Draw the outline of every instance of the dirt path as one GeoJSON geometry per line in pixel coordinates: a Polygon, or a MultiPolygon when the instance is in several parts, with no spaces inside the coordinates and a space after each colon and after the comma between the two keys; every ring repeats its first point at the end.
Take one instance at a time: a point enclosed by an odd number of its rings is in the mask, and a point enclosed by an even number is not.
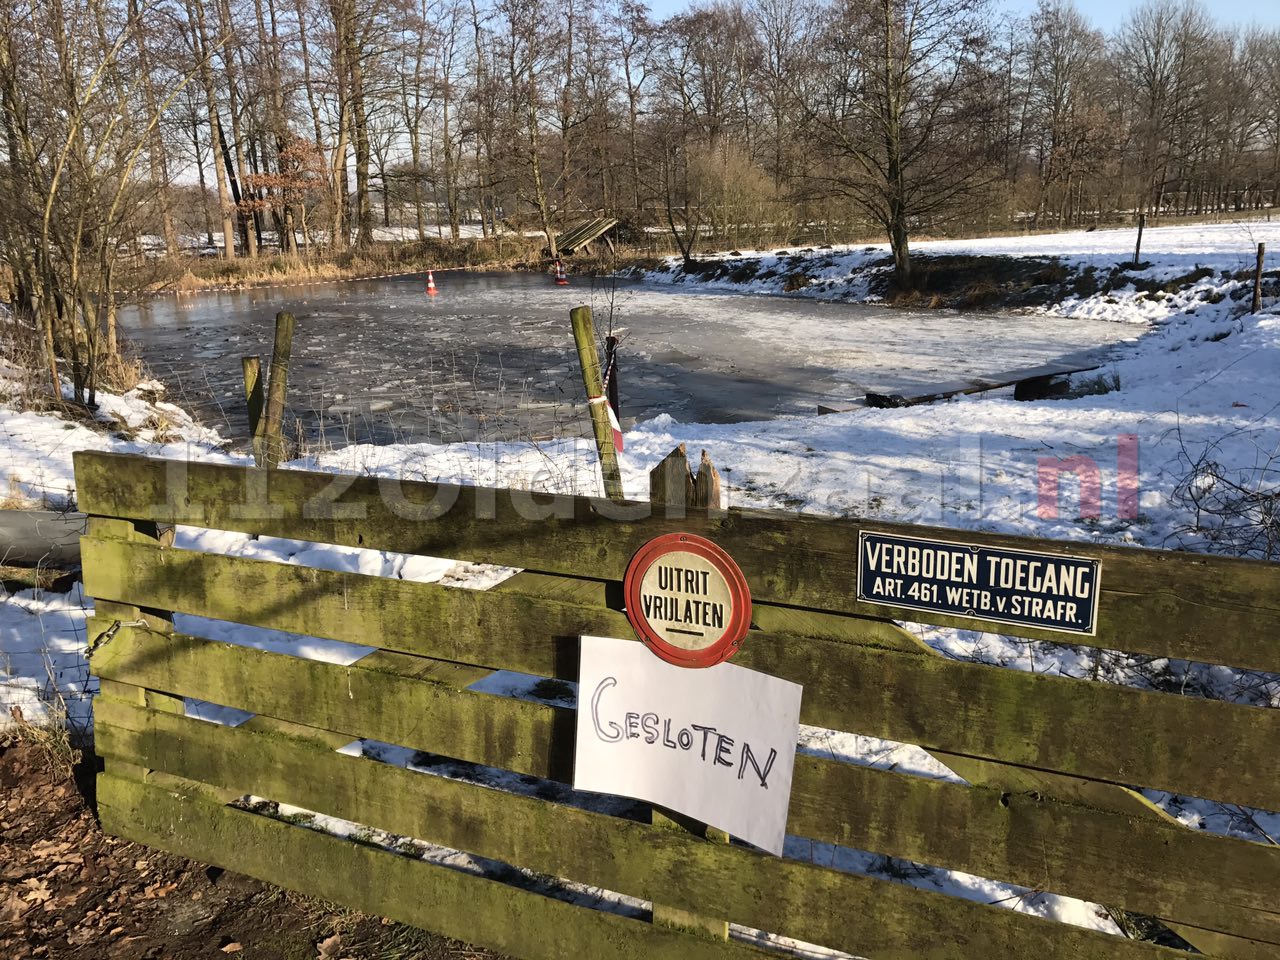
{"type": "Polygon", "coordinates": [[[227,957],[272,960],[457,960],[497,956],[404,926],[296,895],[252,879],[107,836],[98,827],[91,805],[92,772],[83,761],[74,769],[53,759],[46,749],[0,735],[0,956],[12,960],[43,957],[52,960],[147,960],[227,957]]]}

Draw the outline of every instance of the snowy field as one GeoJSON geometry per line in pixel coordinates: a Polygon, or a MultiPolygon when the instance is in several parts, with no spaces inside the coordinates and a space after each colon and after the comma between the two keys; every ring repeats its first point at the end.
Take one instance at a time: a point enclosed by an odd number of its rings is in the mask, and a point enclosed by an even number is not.
{"type": "MultiPolygon", "coordinates": [[[[819,248],[792,248],[699,255],[699,260],[758,261],[761,274],[774,273],[771,277],[737,284],[726,278],[709,282],[678,272],[679,258],[668,258],[664,268],[644,275],[648,281],[672,286],[710,288],[772,294],[782,294],[787,274],[801,266],[815,281],[790,296],[824,299],[874,300],[867,287],[869,265],[883,262],[891,254],[887,244],[819,248]]],[[[1255,265],[1257,243],[1265,243],[1272,252],[1269,262],[1273,270],[1280,240],[1279,220],[1148,228],[1142,237],[1141,262],[1151,266],[1131,274],[1162,281],[1187,274],[1199,267],[1211,267],[1215,272],[1251,270],[1255,265]]],[[[1133,259],[1137,237],[1136,227],[1025,236],[919,242],[911,245],[912,254],[1002,256],[1033,258],[1057,258],[1067,267],[1106,270],[1133,259]]],[[[1061,316],[1085,317],[1133,323],[1160,322],[1170,314],[1165,308],[1178,305],[1149,299],[1133,288],[1110,295],[1068,299],[1045,307],[1041,312],[1061,316]]],[[[1191,290],[1194,299],[1222,286],[1220,277],[1211,278],[1191,290]]]]}
{"type": "MultiPolygon", "coordinates": [[[[1280,252],[1280,223],[1148,229],[1142,246],[1147,278],[1174,277],[1201,265],[1213,272],[1183,291],[1154,298],[1131,288],[1042,308],[1057,315],[1103,318],[1134,325],[1142,335],[1110,368],[1079,376],[1077,397],[1023,404],[997,392],[927,406],[716,425],[682,423],[662,415],[627,432],[622,467],[628,495],[645,497],[648,470],[679,442],[708,451],[725,480],[729,505],[769,507],[822,515],[853,515],[1092,542],[1229,551],[1223,529],[1197,527],[1188,488],[1205,500],[1228,493],[1228,483],[1275,490],[1280,475],[1280,305],[1271,297],[1260,316],[1248,316],[1243,283],[1228,275],[1251,266],[1256,241],[1280,252]],[[1081,503],[1077,483],[1064,478],[1056,498],[1041,502],[1041,468],[1080,455],[1094,460],[1102,479],[1101,503],[1081,503]],[[1117,490],[1121,448],[1136,443],[1139,493],[1136,517],[1119,508],[1117,490]]],[[[0,443],[10,491],[65,504],[73,485],[71,452],[85,448],[248,463],[172,405],[153,403],[153,387],[104,401],[103,415],[120,419],[137,433],[127,441],[49,416],[0,410],[0,443]]],[[[601,492],[592,449],[579,440],[539,443],[354,445],[294,464],[303,468],[580,493],[601,492]]],[[[0,724],[14,705],[36,720],[57,691],[75,723],[88,723],[91,688],[84,659],[86,602],[78,590],[66,595],[20,593],[0,606],[0,724]]],[[[179,546],[484,590],[513,572],[505,569],[221,533],[179,531],[179,546]]],[[[1115,933],[1113,922],[1097,906],[935,868],[922,868],[905,882],[1115,933]]],[[[1062,256],[1078,264],[1110,267],[1132,256],[1133,231],[1101,231],[1026,238],[919,244],[916,251],[1062,256]]],[[[947,656],[1025,670],[1078,675],[1085,653],[968,631],[922,628],[919,634],[947,656]]],[[[800,750],[930,777],[958,779],[918,747],[806,728],[800,750]]],[[[353,663],[371,649],[180,616],[180,631],[336,663],[353,663]]],[[[1255,811],[1252,823],[1214,803],[1150,792],[1150,797],[1188,827],[1251,837],[1280,836],[1280,815],[1255,811]]],[[[1236,672],[1182,663],[1207,693],[1280,708],[1280,685],[1272,678],[1245,687],[1236,672]]],[[[885,252],[823,251],[834,262],[807,295],[860,299],[859,265],[885,252]]],[[[516,788],[499,771],[454,768],[390,745],[359,743],[345,749],[380,760],[516,788]]],[[[882,858],[790,837],[786,854],[862,873],[882,870],[882,858]]],[[[485,692],[532,698],[531,679],[502,673],[485,680],[485,692]]],[[[636,905],[602,891],[563,888],[558,894],[628,911],[636,905]]],[[[486,868],[468,855],[424,847],[422,855],[464,869],[486,868]]],[[[214,705],[190,703],[189,714],[235,724],[246,717],[214,705]]],[[[1118,658],[1113,680],[1142,686],[1145,674],[1118,658]]],[[[359,827],[313,817],[317,829],[353,832],[359,827]]],[[[781,292],[766,280],[749,286],[758,295],[781,292]]]]}

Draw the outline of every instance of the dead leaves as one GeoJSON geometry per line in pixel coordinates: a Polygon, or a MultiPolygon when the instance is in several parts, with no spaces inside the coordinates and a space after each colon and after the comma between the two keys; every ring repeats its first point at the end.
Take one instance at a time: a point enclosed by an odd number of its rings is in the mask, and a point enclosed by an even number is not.
{"type": "MultiPolygon", "coordinates": [[[[36,906],[42,906],[45,911],[53,910],[52,893],[47,883],[40,878],[27,878],[15,886],[8,889],[7,895],[0,904],[0,922],[15,923],[36,906]]],[[[4,891],[0,891],[0,896],[4,896],[4,891]]]]}
{"type": "Polygon", "coordinates": [[[16,892],[11,892],[6,900],[0,904],[0,922],[15,923],[33,906],[28,903],[16,892]]]}
{"type": "Polygon", "coordinates": [[[41,861],[50,861],[56,873],[58,867],[79,866],[85,862],[83,854],[74,849],[71,843],[45,840],[35,842],[29,849],[30,855],[41,861]]]}
{"type": "Polygon", "coordinates": [[[18,849],[5,845],[0,845],[6,854],[2,859],[13,861],[0,868],[0,883],[25,881],[35,876],[46,877],[55,876],[73,867],[80,867],[84,862],[84,856],[73,849],[70,843],[39,840],[26,849],[26,857],[20,857],[18,849]]]}
{"type": "Polygon", "coordinates": [[[20,892],[24,891],[23,898],[26,902],[34,904],[45,903],[51,899],[51,893],[46,882],[41,879],[31,878],[24,881],[20,886],[20,892]]]}

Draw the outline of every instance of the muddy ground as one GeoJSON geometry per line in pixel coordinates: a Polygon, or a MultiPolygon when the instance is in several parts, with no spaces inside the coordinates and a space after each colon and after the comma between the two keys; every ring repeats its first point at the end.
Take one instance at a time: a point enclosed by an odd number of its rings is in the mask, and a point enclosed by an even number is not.
{"type": "Polygon", "coordinates": [[[52,960],[186,960],[190,958],[259,958],[273,960],[459,960],[497,955],[397,924],[303,897],[237,874],[104,835],[93,812],[93,759],[77,759],[20,738],[0,734],[0,957],[10,960],[45,958],[52,960]]]}

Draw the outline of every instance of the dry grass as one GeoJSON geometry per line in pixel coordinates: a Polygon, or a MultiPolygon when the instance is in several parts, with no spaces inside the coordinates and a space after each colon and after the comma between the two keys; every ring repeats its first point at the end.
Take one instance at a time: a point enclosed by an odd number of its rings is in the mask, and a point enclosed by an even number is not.
{"type": "Polygon", "coordinates": [[[41,566],[31,567],[0,564],[0,581],[6,590],[24,590],[28,589],[51,590],[59,586],[59,582],[69,575],[65,571],[49,567],[41,566]]]}
{"type": "Polygon", "coordinates": [[[11,725],[2,736],[13,742],[21,742],[33,748],[39,765],[52,777],[70,779],[83,756],[81,748],[77,744],[78,740],[67,717],[65,703],[59,693],[45,702],[47,718],[44,722],[38,723],[28,720],[18,705],[10,707],[11,725]]]}
{"type": "MultiPolygon", "coordinates": [[[[50,389],[50,375],[41,331],[15,318],[0,323],[0,369],[4,369],[0,381],[0,401],[10,403],[22,410],[61,410],[67,406],[61,397],[52,397],[50,389]]],[[[120,393],[133,388],[147,375],[141,359],[129,355],[128,343],[120,343],[120,353],[98,358],[97,385],[99,389],[120,393]]],[[[60,361],[60,373],[69,374],[69,365],[60,361]]],[[[79,422],[89,422],[78,416],[72,416],[79,422]]]]}
{"type": "Polygon", "coordinates": [[[126,355],[122,352],[99,361],[98,382],[99,387],[112,392],[120,393],[130,390],[146,377],[146,371],[144,365],[140,359],[126,355]]]}
{"type": "Polygon", "coordinates": [[[183,258],[168,265],[167,276],[162,275],[144,285],[152,292],[191,292],[220,287],[246,287],[292,283],[327,282],[385,275],[419,273],[431,269],[505,269],[537,256],[538,243],[532,239],[505,237],[500,240],[428,241],[399,244],[380,244],[367,251],[292,257],[273,254],[232,260],[214,258],[199,260],[183,258]]]}
{"type": "Polygon", "coordinates": [[[330,262],[281,261],[274,259],[264,261],[260,259],[252,261],[231,261],[234,266],[224,265],[224,261],[217,261],[217,268],[202,270],[198,274],[189,268],[173,282],[165,285],[167,289],[183,292],[197,292],[206,289],[228,286],[250,286],[276,284],[286,282],[331,281],[362,275],[375,269],[373,265],[361,260],[346,268],[330,262]]]}
{"type": "Polygon", "coordinates": [[[34,509],[44,506],[41,501],[32,497],[22,489],[20,481],[12,475],[8,479],[8,492],[0,497],[0,510],[11,510],[34,509]]]}
{"type": "Polygon", "coordinates": [[[48,399],[49,379],[39,330],[11,317],[0,325],[0,364],[6,368],[4,377],[0,379],[0,401],[10,402],[23,409],[27,409],[34,397],[43,396],[48,399]]]}

